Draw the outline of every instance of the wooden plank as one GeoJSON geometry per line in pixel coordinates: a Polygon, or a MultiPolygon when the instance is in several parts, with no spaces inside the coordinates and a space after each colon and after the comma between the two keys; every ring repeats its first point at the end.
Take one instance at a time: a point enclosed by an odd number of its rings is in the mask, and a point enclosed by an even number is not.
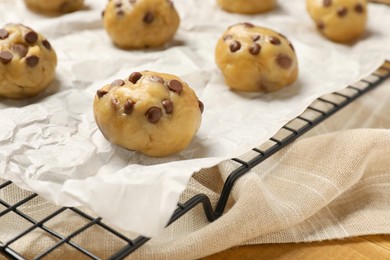
{"type": "Polygon", "coordinates": [[[390,259],[390,235],[385,236],[381,236],[359,237],[342,240],[325,241],[321,242],[291,244],[271,244],[265,245],[243,246],[229,249],[220,253],[204,258],[203,260],[239,259],[265,259],[276,259],[280,260],[301,259],[370,259],[390,259]]]}
{"type": "Polygon", "coordinates": [[[362,237],[365,239],[385,249],[390,251],[390,235],[377,235],[375,236],[370,236],[362,237]]]}

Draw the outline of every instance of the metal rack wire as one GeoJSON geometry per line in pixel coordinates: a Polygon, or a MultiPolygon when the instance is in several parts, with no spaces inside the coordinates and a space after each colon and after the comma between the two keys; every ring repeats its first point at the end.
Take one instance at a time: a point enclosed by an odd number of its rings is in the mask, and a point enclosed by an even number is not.
{"type": "MultiPolygon", "coordinates": [[[[352,102],[377,86],[390,77],[390,62],[386,61],[379,69],[370,76],[352,85],[341,91],[335,92],[317,99],[308,107],[306,111],[283,127],[284,135],[277,134],[269,140],[272,144],[266,149],[252,148],[256,155],[251,159],[247,161],[237,158],[231,159],[239,165],[229,176],[225,182],[218,202],[214,209],[209,198],[203,194],[196,195],[184,203],[178,203],[178,206],[169,222],[169,225],[198,205],[202,205],[206,217],[211,222],[217,219],[223,214],[232,189],[237,180],[253,168],[328,118],[352,102]]],[[[23,199],[16,201],[6,201],[0,196],[0,224],[4,217],[12,213],[15,218],[22,219],[28,225],[15,236],[8,238],[0,232],[0,253],[10,259],[26,259],[13,246],[33,231],[39,229],[46,234],[56,239],[56,243],[49,248],[44,250],[33,259],[42,259],[61,247],[67,245],[81,254],[91,259],[100,259],[100,257],[73,240],[73,239],[92,227],[100,227],[114,237],[123,241],[124,246],[110,255],[109,259],[122,259],[130,254],[147,242],[150,238],[139,236],[133,239],[129,238],[103,222],[102,218],[92,216],[77,208],[58,208],[40,220],[23,212],[20,208],[25,205],[39,198],[37,194],[23,191],[23,199]],[[69,211],[85,220],[85,224],[66,235],[60,234],[47,225],[49,221],[62,215],[69,211]]],[[[15,185],[11,181],[0,181],[0,192],[15,185]]]]}

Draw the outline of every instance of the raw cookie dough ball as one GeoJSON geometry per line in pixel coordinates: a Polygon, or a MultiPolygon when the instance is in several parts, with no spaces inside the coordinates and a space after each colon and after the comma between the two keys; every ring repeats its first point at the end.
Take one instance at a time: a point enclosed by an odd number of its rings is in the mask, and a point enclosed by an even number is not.
{"type": "Polygon", "coordinates": [[[83,5],[84,0],[25,0],[25,2],[28,8],[34,11],[41,13],[53,14],[64,13],[72,12],[81,9],[83,5]]]}
{"type": "Polygon", "coordinates": [[[20,24],[9,24],[0,30],[0,96],[11,98],[23,98],[36,95],[46,89],[46,88],[53,79],[55,75],[55,70],[57,63],[57,58],[54,50],[47,39],[43,36],[30,28],[20,24]]]}
{"type": "Polygon", "coordinates": [[[316,24],[320,32],[329,39],[336,42],[350,42],[356,40],[364,34],[367,21],[367,4],[366,0],[306,0],[307,9],[310,15],[316,24]]]}
{"type": "Polygon", "coordinates": [[[272,30],[266,28],[255,26],[249,23],[244,23],[232,26],[227,30],[219,40],[217,44],[215,57],[217,65],[221,70],[228,86],[234,90],[247,91],[261,91],[268,92],[275,91],[295,82],[298,76],[298,64],[294,48],[290,41],[284,36],[272,30]]]}
{"type": "Polygon", "coordinates": [[[133,73],[125,80],[120,79],[98,90],[94,100],[94,112],[95,120],[104,137],[111,142],[122,146],[128,149],[138,151],[150,156],[159,157],[171,155],[184,149],[190,143],[200,126],[203,109],[203,104],[198,99],[194,91],[184,82],[176,76],[147,71],[133,73]]]}
{"type": "Polygon", "coordinates": [[[121,48],[137,48],[156,47],[161,46],[172,39],[178,28],[180,21],[179,16],[173,4],[170,0],[111,0],[108,4],[103,14],[104,27],[114,43],[121,48]]]}
{"type": "Polygon", "coordinates": [[[225,10],[229,12],[235,13],[248,14],[262,13],[263,12],[269,11],[274,8],[275,4],[276,4],[276,0],[217,0],[218,4],[225,10]]]}

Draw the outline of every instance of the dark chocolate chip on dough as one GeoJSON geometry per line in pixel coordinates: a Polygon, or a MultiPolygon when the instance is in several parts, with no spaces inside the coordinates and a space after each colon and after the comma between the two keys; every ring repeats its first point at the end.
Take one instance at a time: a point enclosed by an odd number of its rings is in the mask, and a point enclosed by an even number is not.
{"type": "Polygon", "coordinates": [[[13,51],[21,57],[21,58],[26,56],[28,52],[28,48],[21,44],[16,44],[11,47],[12,51],[13,51]]]}
{"type": "Polygon", "coordinates": [[[125,82],[123,80],[119,79],[114,81],[111,83],[112,88],[113,87],[117,86],[121,86],[125,85],[125,82]]]}
{"type": "Polygon", "coordinates": [[[11,61],[13,57],[12,53],[11,53],[7,51],[1,51],[0,54],[0,60],[3,64],[7,64],[11,61]]]}
{"type": "Polygon", "coordinates": [[[33,43],[37,42],[38,38],[38,34],[37,33],[33,31],[28,31],[30,32],[26,33],[24,37],[25,41],[31,44],[33,44],[33,43]]]}
{"type": "Polygon", "coordinates": [[[146,113],[147,118],[149,122],[154,124],[158,122],[161,118],[162,116],[162,112],[160,108],[156,107],[151,107],[146,113]]]}
{"type": "Polygon", "coordinates": [[[174,79],[169,82],[168,87],[170,90],[179,94],[182,92],[183,88],[183,86],[181,82],[177,80],[174,79]]]}
{"type": "Polygon", "coordinates": [[[130,114],[133,112],[134,108],[135,102],[131,101],[132,100],[127,100],[124,105],[124,113],[129,115],[130,114]]]}
{"type": "Polygon", "coordinates": [[[328,7],[332,5],[332,0],[323,0],[323,5],[324,7],[328,7]]]}
{"type": "Polygon", "coordinates": [[[270,43],[274,45],[280,45],[281,43],[280,39],[274,36],[270,36],[269,39],[270,43]]]}
{"type": "Polygon", "coordinates": [[[32,56],[28,56],[26,59],[26,62],[27,66],[31,67],[32,68],[33,68],[38,65],[39,61],[39,57],[34,55],[30,55],[32,56]]]}
{"type": "Polygon", "coordinates": [[[162,102],[164,109],[165,107],[165,110],[167,114],[171,114],[173,111],[173,102],[170,100],[165,100],[162,102]]]}
{"type": "Polygon", "coordinates": [[[251,37],[253,41],[257,41],[262,37],[259,35],[254,35],[251,37]]]}
{"type": "Polygon", "coordinates": [[[237,51],[241,48],[241,43],[237,41],[233,41],[230,45],[229,47],[231,52],[233,53],[237,51]]]}
{"type": "Polygon", "coordinates": [[[50,42],[46,39],[42,41],[43,46],[49,50],[51,50],[52,47],[51,46],[50,42]]]}
{"type": "Polygon", "coordinates": [[[229,34],[225,35],[223,37],[224,42],[225,41],[233,38],[233,36],[229,34]]]}
{"type": "Polygon", "coordinates": [[[4,29],[0,29],[0,39],[2,40],[6,39],[9,35],[8,31],[4,29]]]}
{"type": "Polygon", "coordinates": [[[361,3],[357,3],[359,4],[356,4],[354,10],[358,13],[363,13],[364,12],[364,8],[362,4],[361,3]]]}
{"type": "Polygon", "coordinates": [[[143,20],[146,24],[149,24],[153,22],[154,21],[154,17],[153,13],[149,12],[148,12],[144,15],[143,20]]]}
{"type": "Polygon", "coordinates": [[[138,72],[133,72],[129,77],[129,81],[134,84],[136,84],[138,81],[142,76],[142,74],[138,72]]]}
{"type": "Polygon", "coordinates": [[[282,68],[285,69],[289,69],[292,65],[293,62],[291,58],[288,56],[284,54],[279,54],[276,59],[277,64],[282,68]]]}
{"type": "Polygon", "coordinates": [[[254,27],[254,25],[250,23],[246,22],[241,25],[244,25],[244,27],[250,28],[254,27]]]}
{"type": "Polygon", "coordinates": [[[101,98],[109,92],[106,90],[99,89],[96,94],[97,94],[98,98],[100,99],[101,98]]]}
{"type": "Polygon", "coordinates": [[[258,44],[256,43],[249,48],[249,52],[253,55],[257,55],[259,54],[261,50],[261,46],[258,44]]]}
{"type": "Polygon", "coordinates": [[[204,111],[204,106],[203,101],[202,103],[199,99],[198,102],[199,108],[202,114],[204,111]]]}
{"type": "Polygon", "coordinates": [[[348,11],[349,10],[345,7],[340,7],[339,9],[338,7],[337,14],[339,17],[345,17],[347,15],[348,11]]]}
{"type": "Polygon", "coordinates": [[[164,84],[165,83],[164,79],[159,76],[152,76],[149,78],[153,81],[160,82],[158,83],[163,83],[164,84]]]}

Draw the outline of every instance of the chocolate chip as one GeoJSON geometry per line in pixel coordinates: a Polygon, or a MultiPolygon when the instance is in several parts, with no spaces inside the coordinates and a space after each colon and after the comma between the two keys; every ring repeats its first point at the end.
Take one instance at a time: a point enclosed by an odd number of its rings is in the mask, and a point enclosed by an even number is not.
{"type": "Polygon", "coordinates": [[[359,3],[355,5],[354,10],[358,13],[363,13],[364,11],[363,5],[360,3],[359,3]]]}
{"type": "Polygon", "coordinates": [[[323,0],[323,5],[324,7],[328,7],[332,5],[332,0],[323,0]]]}
{"type": "Polygon", "coordinates": [[[2,40],[6,39],[9,35],[8,31],[4,29],[0,29],[0,39],[2,40]]]}
{"type": "Polygon", "coordinates": [[[241,46],[240,42],[236,41],[233,41],[230,45],[230,51],[233,53],[237,51],[241,48],[241,46]]]}
{"type": "Polygon", "coordinates": [[[254,42],[259,40],[261,37],[260,35],[254,35],[251,37],[254,42]]]}
{"type": "Polygon", "coordinates": [[[118,8],[122,6],[122,0],[116,0],[115,3],[114,3],[117,8],[118,6],[118,8]]]}
{"type": "Polygon", "coordinates": [[[339,9],[338,7],[337,14],[339,17],[343,17],[347,15],[348,11],[349,10],[345,7],[340,7],[339,9]]]}
{"type": "Polygon", "coordinates": [[[281,33],[279,33],[277,34],[283,38],[287,39],[287,37],[281,33]]]}
{"type": "Polygon", "coordinates": [[[28,52],[28,48],[21,44],[16,44],[11,47],[12,51],[13,51],[17,54],[18,54],[20,58],[24,57],[26,56],[28,52]]]}
{"type": "Polygon", "coordinates": [[[129,77],[129,81],[134,84],[136,84],[138,81],[142,76],[142,74],[138,72],[133,72],[129,77]]]}
{"type": "Polygon", "coordinates": [[[100,99],[101,98],[109,92],[107,90],[99,89],[96,94],[97,94],[98,98],[100,99]]]}
{"type": "Polygon", "coordinates": [[[162,112],[160,108],[156,107],[151,107],[146,113],[147,118],[149,122],[154,124],[158,122],[162,116],[162,112]]]}
{"type": "Polygon", "coordinates": [[[165,83],[164,79],[159,76],[152,76],[149,78],[153,81],[154,81],[164,84],[165,83]]]}
{"type": "Polygon", "coordinates": [[[129,115],[130,114],[133,112],[134,108],[135,102],[131,101],[132,100],[127,100],[124,105],[124,113],[129,115]]]}
{"type": "Polygon", "coordinates": [[[324,23],[322,21],[318,21],[320,22],[317,22],[317,27],[319,30],[323,30],[325,27],[324,23]]]}
{"type": "Polygon", "coordinates": [[[0,54],[0,61],[4,64],[8,64],[13,58],[13,57],[12,53],[11,53],[7,51],[1,51],[0,54]]]}
{"type": "Polygon", "coordinates": [[[48,50],[52,50],[50,49],[52,48],[50,42],[46,39],[42,41],[43,46],[45,46],[48,50]]]}
{"type": "Polygon", "coordinates": [[[274,36],[270,36],[269,39],[270,43],[274,45],[280,45],[281,43],[280,39],[274,36]]]}
{"type": "Polygon", "coordinates": [[[136,2],[136,0],[129,0],[130,5],[131,4],[135,4],[136,2]]]}
{"type": "Polygon", "coordinates": [[[117,87],[125,85],[125,82],[123,80],[119,79],[117,80],[116,80],[111,83],[111,87],[114,87],[119,86],[117,87]]]}
{"type": "Polygon", "coordinates": [[[169,82],[168,87],[170,90],[179,94],[182,92],[183,88],[183,86],[181,82],[177,80],[174,79],[169,82]]]}
{"type": "Polygon", "coordinates": [[[164,109],[165,107],[165,110],[167,114],[171,114],[173,110],[173,104],[171,100],[165,100],[162,102],[164,109]]]}
{"type": "Polygon", "coordinates": [[[204,111],[204,106],[203,101],[202,103],[199,99],[198,102],[199,108],[202,114],[204,111]]]}
{"type": "Polygon", "coordinates": [[[277,64],[284,69],[289,69],[292,65],[292,59],[288,56],[284,54],[279,54],[276,59],[277,64]]]}
{"type": "Polygon", "coordinates": [[[223,37],[224,42],[225,41],[233,38],[233,36],[229,34],[225,35],[223,37]]]}
{"type": "Polygon", "coordinates": [[[28,31],[30,32],[26,33],[24,37],[25,41],[31,44],[33,44],[33,43],[37,42],[38,38],[38,34],[37,33],[33,31],[28,31]]]}
{"type": "Polygon", "coordinates": [[[172,7],[174,7],[174,3],[170,0],[167,0],[167,3],[172,7]]]}
{"type": "Polygon", "coordinates": [[[249,52],[253,55],[257,55],[259,54],[261,50],[261,46],[258,44],[256,43],[249,48],[249,52]]]}
{"type": "Polygon", "coordinates": [[[34,55],[27,57],[26,60],[26,64],[30,67],[34,67],[38,65],[39,61],[40,58],[34,55]]]}
{"type": "Polygon", "coordinates": [[[144,15],[143,20],[146,24],[149,24],[153,22],[154,21],[154,17],[153,13],[149,12],[148,12],[144,15]]]}
{"type": "Polygon", "coordinates": [[[250,23],[246,22],[241,24],[244,25],[242,26],[249,28],[255,27],[254,26],[254,25],[250,23]]]}
{"type": "Polygon", "coordinates": [[[122,9],[118,9],[116,12],[117,15],[119,16],[123,16],[124,15],[124,11],[122,9]]]}
{"type": "Polygon", "coordinates": [[[295,49],[293,45],[291,44],[293,43],[289,43],[290,48],[294,51],[295,51],[295,49]]]}
{"type": "Polygon", "coordinates": [[[111,106],[113,110],[118,110],[119,106],[120,106],[120,102],[115,98],[112,98],[111,101],[111,106]]]}

